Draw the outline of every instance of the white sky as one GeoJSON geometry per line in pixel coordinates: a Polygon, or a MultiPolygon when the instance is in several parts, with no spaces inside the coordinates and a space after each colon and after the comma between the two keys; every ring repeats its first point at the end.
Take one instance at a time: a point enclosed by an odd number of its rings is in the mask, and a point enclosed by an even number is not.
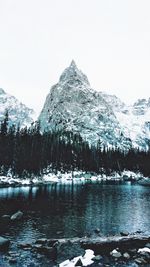
{"type": "Polygon", "coordinates": [[[92,87],[97,90],[100,90],[115,94],[123,100],[127,102],[131,102],[137,99],[150,96],[150,0],[0,0],[0,87],[37,111],[40,111],[51,86],[57,82],[59,77],[62,72],[70,63],[73,58],[81,70],[87,75],[92,87]]]}

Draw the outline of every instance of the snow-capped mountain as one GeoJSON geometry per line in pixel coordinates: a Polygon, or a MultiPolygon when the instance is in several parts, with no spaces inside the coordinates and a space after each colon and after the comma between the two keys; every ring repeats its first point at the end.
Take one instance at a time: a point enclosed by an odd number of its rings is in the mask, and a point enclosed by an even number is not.
{"type": "Polygon", "coordinates": [[[7,94],[4,90],[0,88],[0,121],[2,121],[3,120],[6,113],[6,111],[8,111],[9,119],[9,126],[11,126],[13,124],[17,126],[20,125],[20,127],[29,126],[33,121],[34,116],[35,118],[35,114],[33,110],[29,108],[25,105],[20,102],[14,96],[7,94]]]}
{"type": "Polygon", "coordinates": [[[140,99],[136,101],[133,105],[127,105],[114,95],[109,95],[105,93],[101,92],[102,95],[107,102],[112,108],[116,117],[125,136],[131,140],[134,147],[138,147],[143,149],[147,149],[150,143],[150,97],[148,100],[144,99],[140,99]]]}
{"type": "MultiPolygon", "coordinates": [[[[129,106],[122,102],[119,98],[114,95],[110,95],[104,92],[99,92],[92,89],[86,75],[82,73],[82,71],[78,69],[74,61],[72,61],[69,67],[65,69],[56,85],[52,86],[46,100],[43,108],[39,117],[42,131],[61,130],[69,130],[75,133],[80,133],[83,138],[91,144],[96,144],[99,139],[102,144],[111,147],[118,147],[128,149],[132,146],[147,149],[150,144],[150,97],[148,100],[142,99],[137,100],[134,104],[129,106]]],[[[2,89],[0,89],[0,121],[4,120],[4,116],[7,110],[9,114],[9,125],[20,125],[20,127],[28,126],[35,121],[35,114],[33,110],[27,107],[16,99],[15,97],[8,94],[2,89]]]]}
{"type": "MultiPolygon", "coordinates": [[[[128,149],[131,145],[131,140],[125,136],[123,126],[122,128],[116,116],[112,106],[113,99],[109,95],[109,102],[106,96],[102,93],[100,93],[92,89],[89,82],[87,78],[77,67],[74,61],[72,61],[70,66],[66,69],[64,71],[60,77],[59,82],[51,88],[50,92],[47,97],[43,108],[39,118],[41,125],[42,130],[71,130],[76,133],[76,132],[80,133],[82,137],[91,143],[96,144],[97,141],[100,140],[102,145],[123,147],[128,149]]],[[[122,109],[124,104],[120,102],[122,109]]]]}
{"type": "Polygon", "coordinates": [[[126,136],[132,140],[132,143],[134,147],[138,147],[142,148],[147,149],[150,144],[150,99],[148,100],[144,99],[140,99],[131,106],[124,106],[124,108],[115,112],[115,114],[121,126],[124,130],[126,136]]]}

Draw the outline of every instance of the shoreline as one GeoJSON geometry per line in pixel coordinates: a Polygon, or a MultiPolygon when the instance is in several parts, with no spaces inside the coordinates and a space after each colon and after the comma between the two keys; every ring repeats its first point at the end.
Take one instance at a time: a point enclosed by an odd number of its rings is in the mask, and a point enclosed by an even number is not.
{"type": "MultiPolygon", "coordinates": [[[[109,266],[116,266],[115,263],[124,264],[121,266],[131,266],[128,264],[133,263],[138,265],[136,266],[141,266],[141,264],[145,264],[145,265],[150,263],[150,235],[130,234],[123,231],[120,235],[110,236],[85,237],[80,238],[76,237],[72,238],[56,238],[51,239],[43,238],[38,239],[33,242],[29,242],[27,243],[23,242],[17,244],[18,251],[20,254],[24,250],[28,250],[32,253],[36,253],[38,255],[43,255],[47,257],[59,267],[88,266],[105,266],[106,263],[109,266]],[[77,265],[78,260],[83,265],[77,265]]],[[[16,252],[10,253],[11,245],[11,241],[0,236],[1,244],[0,250],[3,251],[5,260],[10,262],[12,261],[17,262],[19,256],[16,252]]]]}
{"type": "Polygon", "coordinates": [[[147,177],[144,177],[142,174],[129,171],[123,171],[121,175],[117,173],[110,175],[112,176],[107,176],[104,174],[97,174],[87,173],[79,171],[75,171],[73,174],[72,172],[64,173],[58,172],[58,174],[51,173],[45,174],[42,176],[37,176],[29,178],[24,178],[12,177],[11,175],[7,176],[0,176],[0,188],[7,187],[16,187],[29,186],[50,185],[59,183],[63,183],[66,184],[70,182],[75,183],[81,182],[84,183],[90,182],[109,183],[120,183],[125,182],[138,183],[139,181],[147,179],[147,177]]]}

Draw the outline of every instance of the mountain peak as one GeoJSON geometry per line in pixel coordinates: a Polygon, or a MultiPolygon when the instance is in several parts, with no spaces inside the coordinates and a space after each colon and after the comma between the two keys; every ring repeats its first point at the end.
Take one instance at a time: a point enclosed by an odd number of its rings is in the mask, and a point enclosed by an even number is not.
{"type": "Polygon", "coordinates": [[[77,68],[77,66],[74,60],[72,60],[70,66],[70,68],[77,68]]]}
{"type": "Polygon", "coordinates": [[[79,83],[85,84],[89,86],[90,86],[87,76],[80,70],[78,68],[74,60],[72,60],[71,63],[68,68],[65,69],[60,77],[59,82],[68,83],[68,82],[72,84],[75,84],[81,82],[79,83]]]}

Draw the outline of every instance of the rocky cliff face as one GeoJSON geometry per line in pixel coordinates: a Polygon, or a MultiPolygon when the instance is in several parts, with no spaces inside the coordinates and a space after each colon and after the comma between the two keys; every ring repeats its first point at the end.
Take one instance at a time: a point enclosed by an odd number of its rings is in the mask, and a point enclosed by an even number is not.
{"type": "Polygon", "coordinates": [[[17,126],[20,125],[20,127],[25,127],[23,126],[29,125],[33,122],[33,118],[35,117],[34,111],[23,104],[13,96],[12,96],[8,94],[2,89],[0,87],[0,120],[1,122],[4,118],[6,111],[8,111],[9,117],[9,126],[11,126],[13,124],[17,126]]]}
{"type": "Polygon", "coordinates": [[[76,133],[80,133],[82,137],[88,141],[92,144],[96,144],[97,141],[100,140],[102,145],[123,147],[128,149],[131,145],[131,141],[124,135],[124,130],[121,126],[114,112],[112,105],[111,96],[109,96],[110,100],[108,101],[107,97],[102,93],[100,93],[92,89],[87,78],[77,67],[74,61],[72,61],[70,66],[64,71],[60,77],[59,82],[51,88],[50,92],[47,97],[43,108],[39,118],[41,125],[42,129],[47,131],[52,130],[70,130],[76,133]]]}

